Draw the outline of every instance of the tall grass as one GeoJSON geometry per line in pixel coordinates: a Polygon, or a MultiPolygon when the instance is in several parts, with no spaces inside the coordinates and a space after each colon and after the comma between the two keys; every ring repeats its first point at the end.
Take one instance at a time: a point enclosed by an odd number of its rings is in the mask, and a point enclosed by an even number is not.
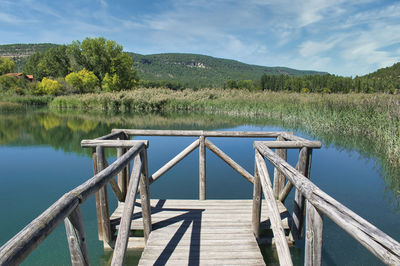
{"type": "Polygon", "coordinates": [[[277,92],[249,92],[241,90],[225,90],[213,89],[174,91],[166,89],[138,89],[133,91],[114,93],[92,94],[65,96],[56,97],[50,104],[50,108],[71,108],[85,110],[97,110],[105,112],[127,112],[144,110],[149,111],[157,110],[172,111],[180,110],[209,112],[245,116],[256,116],[280,119],[285,123],[296,122],[310,131],[327,132],[334,132],[346,135],[358,135],[363,138],[381,143],[382,148],[378,151],[384,154],[392,161],[400,164],[400,96],[384,94],[308,94],[277,92]]]}

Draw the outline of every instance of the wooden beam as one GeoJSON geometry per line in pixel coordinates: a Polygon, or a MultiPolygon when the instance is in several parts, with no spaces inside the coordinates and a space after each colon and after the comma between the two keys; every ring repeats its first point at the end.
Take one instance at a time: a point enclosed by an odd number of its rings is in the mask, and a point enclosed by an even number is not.
{"type": "Polygon", "coordinates": [[[82,216],[79,204],[64,221],[66,230],[67,237],[70,253],[71,259],[72,266],[90,265],[86,241],[86,237],[84,229],[82,216]]]}
{"type": "MultiPolygon", "coordinates": [[[[305,147],[312,148],[320,148],[323,144],[319,141],[298,141],[300,140],[290,141],[291,140],[286,141],[280,140],[274,141],[270,140],[272,141],[254,141],[257,142],[261,142],[270,148],[283,149],[297,149],[305,147]]],[[[281,137],[280,135],[281,139],[285,139],[281,137]]]]}
{"type": "Polygon", "coordinates": [[[84,148],[89,148],[94,147],[101,146],[105,148],[130,148],[136,144],[141,143],[143,143],[148,148],[149,144],[148,140],[101,140],[93,139],[95,140],[87,139],[81,141],[81,147],[84,148]]]}
{"type": "Polygon", "coordinates": [[[395,265],[400,264],[400,243],[395,240],[358,215],[331,197],[316,186],[307,178],[274,153],[274,152],[264,145],[260,143],[254,146],[258,151],[270,161],[274,166],[279,168],[285,175],[288,180],[292,182],[299,192],[319,211],[324,214],[344,230],[366,248],[386,264],[395,265]]]}
{"type": "MultiPolygon", "coordinates": [[[[103,234],[102,238],[105,243],[110,244],[112,239],[112,234],[109,216],[110,218],[108,200],[107,184],[103,184],[105,185],[99,189],[99,199],[100,205],[101,221],[101,225],[103,234]]],[[[106,163],[107,164],[103,147],[99,146],[96,147],[97,160],[97,164],[98,170],[101,172],[104,168],[105,170],[106,163]]]]}
{"type": "MultiPolygon", "coordinates": [[[[301,192],[300,192],[296,188],[294,203],[291,228],[293,236],[295,240],[302,238],[303,234],[304,223],[305,215],[305,199],[301,192]]],[[[305,147],[300,150],[299,155],[298,167],[299,173],[308,178],[310,178],[310,169],[312,153],[311,149],[305,147]]]]}
{"type": "Polygon", "coordinates": [[[205,145],[213,152],[230,166],[240,174],[251,183],[255,182],[254,181],[254,177],[227,155],[210,141],[207,138],[205,141],[205,145]]]}
{"type": "Polygon", "coordinates": [[[260,178],[258,173],[257,164],[255,161],[254,172],[254,177],[253,194],[252,215],[252,225],[254,236],[255,236],[257,240],[259,240],[260,228],[261,209],[262,199],[260,178]]]}
{"type": "Polygon", "coordinates": [[[273,232],[280,265],[288,266],[293,265],[290,252],[286,238],[285,233],[283,228],[279,210],[274,196],[271,182],[265,162],[261,154],[257,150],[255,159],[257,167],[257,169],[260,179],[265,199],[266,205],[268,210],[271,226],[273,232]]]}
{"type": "Polygon", "coordinates": [[[42,241],[63,221],[65,217],[69,216],[72,211],[79,205],[79,199],[72,193],[70,192],[65,194],[45,211],[30,223],[0,248],[0,265],[19,265],[42,241]]]}
{"type": "Polygon", "coordinates": [[[129,129],[113,129],[112,132],[118,132],[122,131],[127,134],[131,136],[176,136],[199,137],[202,135],[206,137],[240,137],[261,138],[274,138],[280,135],[282,133],[280,132],[252,131],[213,131],[191,130],[151,130],[129,129]]]}
{"type": "Polygon", "coordinates": [[[127,197],[125,202],[117,237],[111,263],[112,266],[122,266],[124,263],[125,256],[129,235],[131,223],[135,205],[136,198],[139,182],[142,171],[143,162],[140,155],[137,155],[135,159],[133,168],[128,188],[127,197]]]}
{"type": "Polygon", "coordinates": [[[307,209],[306,216],[305,253],[305,260],[304,265],[318,266],[322,264],[322,255],[323,233],[323,217],[321,213],[311,204],[307,201],[306,206],[307,209]]]}
{"type": "Polygon", "coordinates": [[[199,139],[197,139],[190,145],[172,159],[158,170],[151,176],[150,176],[149,180],[150,184],[151,184],[164,174],[179,162],[199,146],[199,139]]]}
{"type": "Polygon", "coordinates": [[[205,138],[204,136],[200,136],[199,141],[200,139],[199,148],[199,199],[201,200],[205,200],[206,198],[206,153],[205,142],[205,138]]]}
{"type": "Polygon", "coordinates": [[[124,135],[124,132],[120,130],[121,131],[113,131],[110,133],[106,135],[96,138],[96,140],[101,140],[116,139],[124,135]]]}
{"type": "Polygon", "coordinates": [[[141,155],[141,159],[143,163],[142,169],[142,173],[140,179],[140,192],[141,202],[144,233],[144,238],[146,244],[151,232],[152,228],[151,212],[150,197],[149,183],[148,174],[148,167],[147,152],[148,151],[144,150],[140,153],[141,155]]]}
{"type": "MultiPolygon", "coordinates": [[[[283,174],[276,168],[274,170],[274,177],[273,190],[275,198],[278,199],[280,194],[284,188],[285,184],[285,178],[283,174]]],[[[276,154],[286,161],[287,159],[287,150],[285,149],[276,149],[276,154]]],[[[278,141],[285,141],[283,137],[279,136],[277,138],[278,141]]]]}

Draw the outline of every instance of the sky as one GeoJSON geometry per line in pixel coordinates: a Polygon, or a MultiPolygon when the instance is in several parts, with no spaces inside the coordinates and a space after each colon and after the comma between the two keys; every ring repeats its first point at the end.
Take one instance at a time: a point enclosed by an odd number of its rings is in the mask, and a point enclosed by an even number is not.
{"type": "Polygon", "coordinates": [[[333,74],[347,76],[363,75],[394,64],[400,60],[400,1],[358,0],[349,1],[339,0],[304,0],[300,1],[278,0],[161,0],[157,1],[149,0],[69,0],[65,1],[49,0],[0,0],[0,44],[25,43],[49,43],[66,44],[89,37],[104,37],[115,41],[123,46],[125,51],[146,54],[178,52],[183,53],[195,53],[236,60],[246,63],[267,66],[282,66],[299,69],[325,71],[333,74]]]}

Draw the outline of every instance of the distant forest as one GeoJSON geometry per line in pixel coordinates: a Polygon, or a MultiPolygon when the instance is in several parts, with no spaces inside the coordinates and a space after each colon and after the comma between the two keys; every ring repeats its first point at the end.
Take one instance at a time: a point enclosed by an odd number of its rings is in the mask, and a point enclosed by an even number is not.
{"type": "MultiPolygon", "coordinates": [[[[156,88],[161,87],[175,90],[207,88],[221,88],[255,90],[282,91],[302,92],[339,93],[359,92],[368,93],[376,92],[397,93],[400,89],[400,62],[394,65],[364,76],[348,77],[337,76],[322,72],[303,70],[298,70],[282,67],[268,67],[246,64],[236,61],[195,54],[183,54],[175,53],[165,54],[143,55],[132,53],[127,53],[133,60],[133,65],[139,79],[135,86],[150,88],[156,88]]],[[[52,78],[64,78],[71,70],[71,66],[67,64],[68,59],[65,51],[69,50],[68,46],[52,44],[16,44],[12,45],[0,45],[0,56],[12,59],[15,63],[15,71],[33,74],[36,80],[41,81],[43,77],[52,78]]],[[[103,77],[98,76],[101,82],[103,77]]]]}

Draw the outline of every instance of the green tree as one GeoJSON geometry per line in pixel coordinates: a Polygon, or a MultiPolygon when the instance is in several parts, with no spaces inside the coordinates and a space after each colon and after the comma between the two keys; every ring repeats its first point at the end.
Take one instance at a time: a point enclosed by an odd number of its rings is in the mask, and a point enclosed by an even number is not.
{"type": "Polygon", "coordinates": [[[65,77],[66,82],[73,87],[78,90],[78,92],[82,93],[93,92],[99,85],[99,79],[95,76],[93,72],[89,71],[84,68],[81,71],[77,72],[73,72],[69,74],[65,77]]]}
{"type": "Polygon", "coordinates": [[[58,94],[61,90],[62,87],[61,84],[54,80],[49,79],[45,77],[44,77],[41,82],[38,83],[35,90],[34,91],[35,94],[44,95],[54,95],[58,94]]]}
{"type": "Polygon", "coordinates": [[[0,57],[0,75],[1,75],[15,71],[14,70],[15,64],[11,59],[3,57],[0,57]]]}
{"type": "Polygon", "coordinates": [[[123,52],[122,46],[113,41],[102,38],[87,38],[81,42],[77,41],[72,43],[69,49],[68,53],[70,57],[71,66],[74,71],[79,71],[85,68],[95,74],[99,80],[103,82],[102,87],[106,90],[121,90],[130,89],[137,85],[138,79],[135,71],[133,67],[133,59],[128,54],[123,52]]]}

